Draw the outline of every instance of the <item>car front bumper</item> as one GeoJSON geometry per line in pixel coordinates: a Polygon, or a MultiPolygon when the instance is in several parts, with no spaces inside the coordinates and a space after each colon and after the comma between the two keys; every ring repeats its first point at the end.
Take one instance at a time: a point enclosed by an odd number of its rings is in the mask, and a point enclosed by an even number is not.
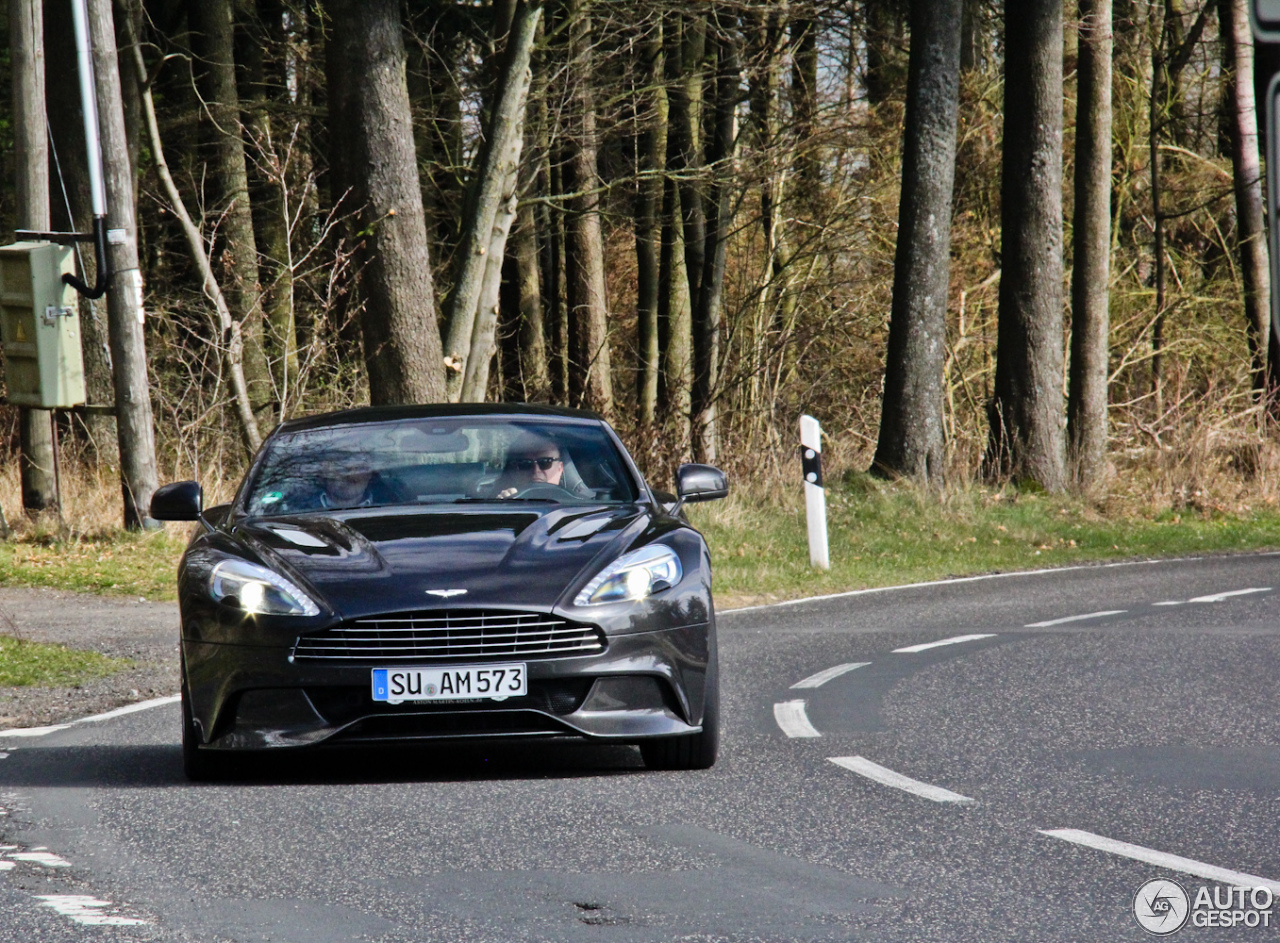
{"type": "Polygon", "coordinates": [[[372,669],[385,666],[367,662],[336,665],[291,663],[292,646],[245,645],[183,639],[183,660],[189,699],[204,749],[255,750],[306,746],[323,742],[369,742],[571,736],[621,742],[697,733],[701,730],[708,668],[715,656],[714,622],[611,636],[603,653],[574,657],[505,659],[526,663],[529,695],[504,701],[478,700],[465,703],[403,703],[396,705],[372,701],[372,669]]]}

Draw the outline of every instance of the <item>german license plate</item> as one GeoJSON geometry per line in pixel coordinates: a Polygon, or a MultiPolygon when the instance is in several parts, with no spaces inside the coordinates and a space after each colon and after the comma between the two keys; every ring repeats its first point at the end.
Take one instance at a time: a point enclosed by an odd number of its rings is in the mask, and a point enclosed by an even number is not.
{"type": "Polygon", "coordinates": [[[410,701],[440,701],[486,699],[499,701],[525,695],[527,691],[525,664],[491,664],[480,666],[421,667],[374,669],[372,673],[372,696],[374,701],[395,704],[410,701]]]}

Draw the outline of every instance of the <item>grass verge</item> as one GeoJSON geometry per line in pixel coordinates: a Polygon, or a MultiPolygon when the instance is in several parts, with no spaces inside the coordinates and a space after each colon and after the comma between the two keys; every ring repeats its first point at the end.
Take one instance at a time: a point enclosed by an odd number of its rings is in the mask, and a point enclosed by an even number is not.
{"type": "Polygon", "coordinates": [[[0,636],[0,686],[16,687],[35,686],[48,687],[77,685],[89,679],[108,675],[131,666],[128,660],[108,657],[94,652],[70,649],[60,645],[45,644],[0,636]]]}
{"type": "Polygon", "coordinates": [[[46,587],[88,593],[142,597],[149,600],[172,600],[176,598],[176,565],[187,541],[184,536],[163,532],[142,534],[116,531],[96,535],[64,538],[54,535],[37,533],[0,544],[0,585],[46,587]]]}
{"type": "MultiPolygon", "coordinates": [[[[809,566],[805,517],[800,490],[741,486],[725,501],[688,507],[689,518],[708,538],[715,570],[717,604],[721,609],[819,594],[952,577],[1125,559],[1280,548],[1280,510],[1273,504],[1152,509],[1108,507],[1105,513],[1088,501],[1069,497],[972,487],[936,494],[878,481],[863,474],[848,474],[827,488],[831,567],[826,573],[809,566]]],[[[33,533],[0,545],[0,585],[32,586],[161,600],[174,600],[176,563],[187,541],[181,533],[132,534],[116,531],[70,538],[33,533]]]]}
{"type": "Polygon", "coordinates": [[[1280,512],[1273,506],[1257,509],[1241,505],[1231,511],[1190,506],[1179,510],[1112,510],[1105,516],[1089,502],[1065,497],[975,488],[928,495],[908,486],[888,484],[853,473],[827,490],[831,570],[822,573],[809,565],[805,512],[800,494],[739,492],[721,503],[691,506],[689,518],[707,537],[713,559],[717,607],[728,608],[820,594],[962,576],[1126,559],[1280,548],[1280,512]]]}

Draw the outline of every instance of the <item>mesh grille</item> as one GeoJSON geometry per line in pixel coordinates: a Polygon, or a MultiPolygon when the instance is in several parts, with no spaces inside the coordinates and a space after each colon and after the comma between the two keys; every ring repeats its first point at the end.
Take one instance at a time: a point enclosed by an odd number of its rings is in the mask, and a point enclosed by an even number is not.
{"type": "Polygon", "coordinates": [[[466,660],[517,657],[531,658],[600,653],[605,647],[602,633],[594,626],[575,624],[546,613],[471,610],[431,611],[357,620],[320,633],[300,637],[293,652],[294,661],[375,661],[388,664],[448,660],[466,660]]]}

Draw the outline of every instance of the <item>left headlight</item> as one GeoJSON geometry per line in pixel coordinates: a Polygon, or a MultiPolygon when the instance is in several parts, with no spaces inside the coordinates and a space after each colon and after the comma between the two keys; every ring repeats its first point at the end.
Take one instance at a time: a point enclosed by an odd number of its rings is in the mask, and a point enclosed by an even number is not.
{"type": "Polygon", "coordinates": [[[627,553],[620,557],[594,577],[575,598],[574,604],[580,606],[640,599],[675,585],[681,580],[683,573],[679,557],[673,549],[664,545],[652,545],[627,553]]]}
{"type": "Polygon", "coordinates": [[[241,560],[223,560],[215,566],[210,576],[209,593],[218,602],[233,596],[244,611],[261,614],[313,616],[320,614],[319,607],[304,591],[288,580],[267,568],[241,560]]]}

